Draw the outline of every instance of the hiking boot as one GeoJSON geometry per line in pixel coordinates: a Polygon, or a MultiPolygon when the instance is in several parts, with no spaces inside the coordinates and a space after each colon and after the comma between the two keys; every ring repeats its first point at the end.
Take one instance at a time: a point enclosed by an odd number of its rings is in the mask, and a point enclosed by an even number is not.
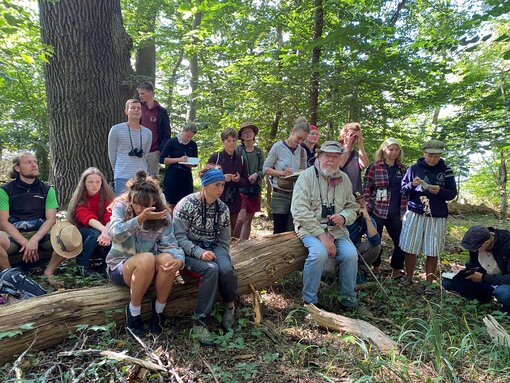
{"type": "Polygon", "coordinates": [[[134,334],[139,337],[143,337],[145,333],[144,329],[143,328],[143,323],[141,315],[137,316],[132,316],[129,309],[129,304],[128,304],[125,309],[126,323],[126,328],[129,328],[132,332],[134,334]]]}
{"type": "Polygon", "coordinates": [[[431,296],[435,295],[435,290],[433,285],[429,284],[428,284],[424,287],[423,291],[425,295],[431,296]]]}
{"type": "Polygon", "coordinates": [[[158,314],[155,309],[155,307],[156,299],[153,299],[151,305],[152,311],[151,309],[152,314],[150,319],[149,326],[150,332],[156,335],[160,335],[163,331],[163,327],[166,319],[163,313],[158,314]]]}
{"type": "Polygon", "coordinates": [[[406,287],[412,285],[412,279],[406,276],[402,276],[404,277],[400,278],[398,284],[401,286],[406,287]]]}
{"type": "Polygon", "coordinates": [[[235,307],[231,308],[229,308],[225,307],[223,314],[221,323],[224,330],[227,331],[232,328],[235,322],[235,307]]]}
{"type": "Polygon", "coordinates": [[[201,324],[195,324],[191,330],[191,337],[195,339],[199,340],[200,344],[204,346],[213,346],[215,343],[215,337],[207,328],[207,327],[201,324]]]}

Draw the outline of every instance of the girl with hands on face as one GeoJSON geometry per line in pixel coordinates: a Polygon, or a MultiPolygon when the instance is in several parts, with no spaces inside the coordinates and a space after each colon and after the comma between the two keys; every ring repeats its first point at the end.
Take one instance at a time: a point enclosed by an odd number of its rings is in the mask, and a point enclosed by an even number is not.
{"type": "Polygon", "coordinates": [[[160,189],[149,180],[145,171],[138,171],[135,179],[128,181],[128,191],[116,199],[113,204],[110,231],[112,239],[112,247],[106,259],[108,276],[113,283],[122,286],[128,286],[130,290],[130,302],[126,307],[126,325],[136,336],[144,336],[144,330],[141,312],[141,306],[143,297],[153,281],[156,294],[152,301],[152,314],[149,324],[150,331],[157,335],[162,332],[165,320],[163,312],[177,272],[184,267],[184,252],[178,246],[173,230],[171,216],[161,198],[160,189]]]}

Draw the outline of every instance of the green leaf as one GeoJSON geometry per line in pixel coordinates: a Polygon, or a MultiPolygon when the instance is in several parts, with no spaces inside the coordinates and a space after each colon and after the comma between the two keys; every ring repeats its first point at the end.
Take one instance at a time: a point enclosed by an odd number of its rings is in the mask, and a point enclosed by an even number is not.
{"type": "Polygon", "coordinates": [[[23,333],[23,330],[30,330],[34,328],[34,324],[33,322],[29,322],[19,326],[17,329],[11,331],[1,332],[0,333],[0,340],[5,338],[9,338],[14,337],[23,333]]]}
{"type": "Polygon", "coordinates": [[[26,54],[21,54],[21,58],[27,63],[29,64],[33,64],[34,63],[34,59],[30,56],[26,54]]]}
{"type": "Polygon", "coordinates": [[[22,23],[20,20],[11,14],[7,13],[4,13],[3,16],[7,23],[12,26],[17,27],[19,27],[22,23]]]}

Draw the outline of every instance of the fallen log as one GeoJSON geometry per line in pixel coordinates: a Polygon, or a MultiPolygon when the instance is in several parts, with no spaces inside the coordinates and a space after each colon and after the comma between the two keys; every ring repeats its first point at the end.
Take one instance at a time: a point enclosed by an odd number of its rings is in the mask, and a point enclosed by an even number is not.
{"type": "Polygon", "coordinates": [[[397,343],[392,340],[378,328],[365,321],[347,317],[325,311],[318,308],[315,305],[311,304],[305,307],[309,313],[309,319],[312,320],[320,326],[329,330],[344,332],[360,337],[362,339],[367,340],[373,343],[381,353],[386,354],[390,353],[393,350],[397,350],[397,343]]]}
{"type": "MultiPolygon", "coordinates": [[[[129,300],[129,289],[111,285],[96,287],[61,291],[0,307],[0,364],[5,363],[20,354],[34,342],[31,350],[41,350],[59,343],[71,332],[75,332],[77,325],[101,325],[110,320],[122,321],[124,317],[124,307],[129,300]]],[[[301,242],[294,233],[286,233],[255,240],[246,241],[233,246],[231,255],[238,277],[240,294],[248,294],[252,292],[252,287],[256,289],[264,288],[294,271],[302,269],[306,255],[306,251],[301,242]]],[[[196,302],[197,282],[175,285],[164,313],[169,316],[178,316],[191,313],[195,307],[196,302]]],[[[146,315],[150,315],[150,294],[146,294],[142,309],[146,315]]]]}

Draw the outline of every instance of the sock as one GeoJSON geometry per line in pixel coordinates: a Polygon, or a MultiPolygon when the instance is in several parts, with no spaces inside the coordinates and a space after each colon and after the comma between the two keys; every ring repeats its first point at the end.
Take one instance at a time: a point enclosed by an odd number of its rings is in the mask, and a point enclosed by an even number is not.
{"type": "Polygon", "coordinates": [[[129,308],[130,312],[133,317],[142,315],[141,314],[141,306],[134,306],[130,301],[129,308]]]}
{"type": "Polygon", "coordinates": [[[155,310],[157,314],[159,314],[163,313],[164,309],[166,306],[166,302],[164,303],[160,303],[156,298],[155,305],[155,310]]]}

